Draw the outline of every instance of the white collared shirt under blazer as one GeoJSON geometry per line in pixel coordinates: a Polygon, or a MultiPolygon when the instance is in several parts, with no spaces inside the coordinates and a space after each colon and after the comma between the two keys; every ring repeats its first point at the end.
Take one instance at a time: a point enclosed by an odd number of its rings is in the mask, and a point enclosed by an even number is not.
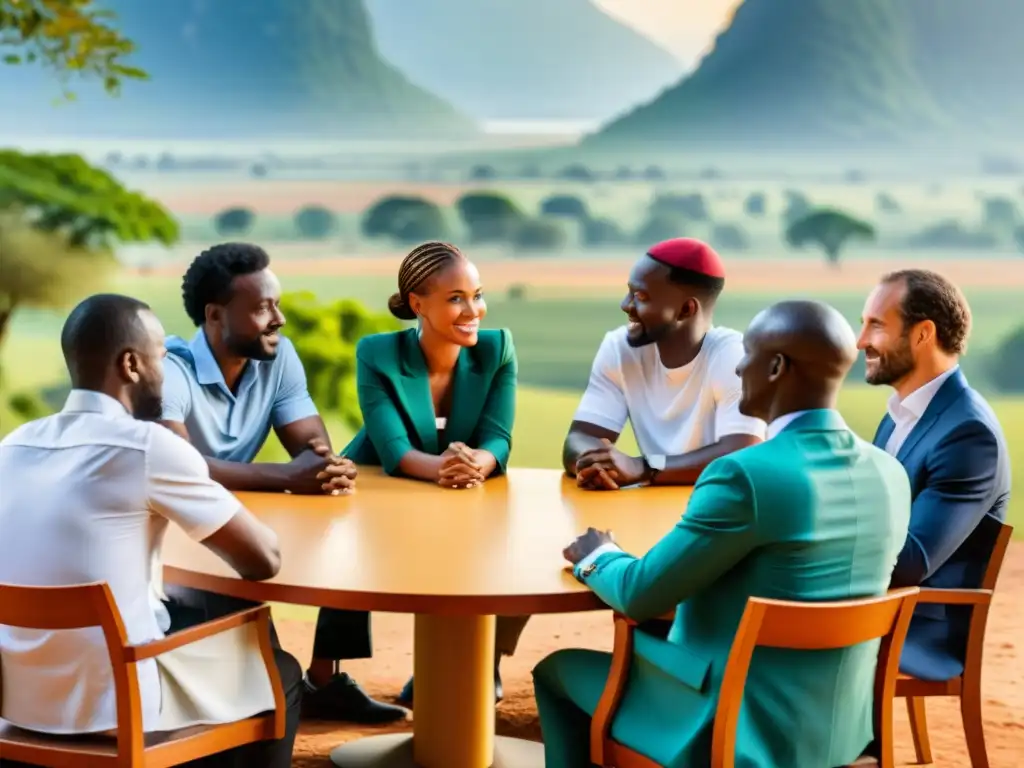
{"type": "MultiPolygon", "coordinates": [[[[205,539],[226,524],[242,506],[234,496],[210,478],[206,462],[193,446],[157,423],[137,420],[117,401],[96,391],[72,390],[61,412],[24,425],[0,441],[0,582],[26,586],[65,586],[106,581],[111,589],[131,645],[163,638],[171,621],[163,604],[161,546],[169,522],[175,523],[197,542],[205,539]]],[[[46,631],[0,626],[0,653],[3,659],[0,717],[22,728],[54,734],[81,734],[107,731],[116,727],[116,699],[106,643],[100,628],[46,631]]],[[[137,664],[145,731],[166,731],[195,725],[234,722],[274,708],[271,684],[251,624],[137,664]]]]}

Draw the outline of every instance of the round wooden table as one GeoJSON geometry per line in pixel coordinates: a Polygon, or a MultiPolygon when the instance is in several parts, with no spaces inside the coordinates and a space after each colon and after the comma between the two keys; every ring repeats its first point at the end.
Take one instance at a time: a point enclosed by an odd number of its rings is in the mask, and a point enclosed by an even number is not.
{"type": "Polygon", "coordinates": [[[413,733],[363,738],[336,748],[330,757],[342,768],[490,768],[543,766],[542,746],[530,741],[495,737],[494,683],[493,679],[495,616],[574,612],[607,607],[567,571],[561,549],[589,526],[613,530],[620,547],[642,555],[674,526],[685,509],[689,488],[626,489],[616,492],[582,491],[558,470],[515,469],[472,490],[448,490],[423,482],[385,477],[378,469],[365,468],[353,495],[336,497],[238,493],[247,507],[279,534],[283,567],[274,579],[260,583],[242,580],[221,560],[172,526],[163,545],[166,582],[257,601],[281,602],[324,607],[414,614],[414,669],[416,696],[413,733]]]}

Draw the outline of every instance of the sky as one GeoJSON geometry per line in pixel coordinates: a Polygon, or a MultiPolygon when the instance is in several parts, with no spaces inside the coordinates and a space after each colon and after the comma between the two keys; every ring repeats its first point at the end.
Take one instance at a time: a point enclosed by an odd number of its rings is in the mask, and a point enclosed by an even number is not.
{"type": "Polygon", "coordinates": [[[611,15],[621,19],[649,37],[655,40],[689,66],[694,65],[713,42],[714,38],[730,17],[740,0],[595,0],[596,4],[611,15]]]}

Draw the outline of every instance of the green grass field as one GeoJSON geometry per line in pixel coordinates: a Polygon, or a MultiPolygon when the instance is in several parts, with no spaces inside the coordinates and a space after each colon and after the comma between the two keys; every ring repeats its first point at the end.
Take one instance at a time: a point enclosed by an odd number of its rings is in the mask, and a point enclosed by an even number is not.
{"type": "MultiPolygon", "coordinates": [[[[527,284],[527,300],[511,301],[502,293],[488,296],[487,326],[510,328],[514,335],[520,366],[520,381],[531,386],[579,389],[586,384],[590,363],[604,333],[623,321],[614,287],[602,294],[557,299],[546,293],[531,300],[527,284]]],[[[50,311],[22,310],[12,320],[11,337],[0,352],[0,363],[8,362],[13,384],[28,378],[27,385],[35,385],[41,374],[44,381],[60,370],[58,340],[63,314],[50,311]],[[35,360],[29,371],[22,371],[25,358],[35,360]]],[[[1019,323],[1019,299],[1014,291],[967,291],[974,312],[971,353],[964,360],[964,370],[978,388],[987,392],[987,369],[991,349],[1019,323]]],[[[285,291],[312,291],[322,302],[344,297],[356,297],[369,307],[384,311],[387,297],[394,289],[393,278],[328,275],[288,276],[284,281],[285,291]]],[[[109,288],[147,301],[163,322],[168,333],[190,336],[196,331],[183,312],[179,278],[122,275],[109,288]]],[[[782,297],[775,293],[724,293],[716,310],[716,324],[743,330],[758,311],[782,297]]],[[[857,292],[815,297],[832,302],[857,329],[864,298],[857,292]]],[[[853,372],[853,379],[861,379],[860,367],[853,372]]],[[[799,291],[787,297],[799,297],[799,291]]]]}

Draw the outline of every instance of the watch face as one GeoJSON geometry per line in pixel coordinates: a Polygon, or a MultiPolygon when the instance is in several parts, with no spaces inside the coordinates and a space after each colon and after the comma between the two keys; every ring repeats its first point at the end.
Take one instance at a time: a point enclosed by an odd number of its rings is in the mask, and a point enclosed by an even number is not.
{"type": "Polygon", "coordinates": [[[666,455],[653,455],[646,458],[651,468],[659,471],[664,470],[666,463],[666,455]]]}

